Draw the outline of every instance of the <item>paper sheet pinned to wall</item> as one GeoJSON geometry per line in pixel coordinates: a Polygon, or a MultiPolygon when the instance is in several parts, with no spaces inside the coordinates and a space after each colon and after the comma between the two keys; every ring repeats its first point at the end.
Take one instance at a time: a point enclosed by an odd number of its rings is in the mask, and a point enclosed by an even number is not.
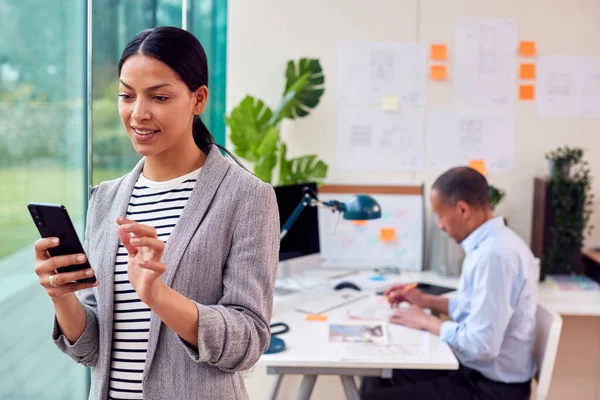
{"type": "Polygon", "coordinates": [[[446,169],[460,165],[467,165],[469,160],[480,159],[486,160],[487,171],[511,171],[513,163],[514,144],[514,116],[512,110],[506,108],[494,109],[470,109],[434,108],[429,111],[427,122],[427,167],[433,169],[446,169]]]}
{"type": "Polygon", "coordinates": [[[405,107],[395,112],[386,112],[375,106],[350,106],[338,105],[337,122],[336,157],[338,170],[358,170],[365,171],[379,170],[394,171],[419,169],[423,167],[424,142],[423,138],[424,122],[424,110],[420,108],[411,108],[405,107]]]}
{"type": "Polygon", "coordinates": [[[517,25],[515,20],[509,19],[483,18],[467,18],[458,20],[455,31],[454,68],[453,73],[455,102],[473,105],[510,105],[514,104],[516,82],[517,32],[517,25]]]}
{"type": "Polygon", "coordinates": [[[425,101],[426,58],[427,54],[425,44],[412,42],[360,42],[349,41],[338,44],[338,77],[337,84],[338,102],[342,104],[367,105],[380,105],[383,96],[394,96],[401,105],[423,105],[425,101]]]}
{"type": "Polygon", "coordinates": [[[537,112],[539,117],[562,118],[600,118],[600,57],[570,56],[543,56],[538,63],[537,98],[537,112]]]}

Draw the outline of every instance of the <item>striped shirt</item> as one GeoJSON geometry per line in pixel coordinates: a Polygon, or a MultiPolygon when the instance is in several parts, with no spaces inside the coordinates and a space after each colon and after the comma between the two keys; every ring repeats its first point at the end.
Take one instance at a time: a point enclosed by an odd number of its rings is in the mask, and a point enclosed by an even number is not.
{"type": "MultiPolygon", "coordinates": [[[[151,310],[146,304],[142,302],[130,283],[127,276],[128,260],[127,252],[121,242],[117,251],[114,278],[114,297],[113,334],[109,389],[109,399],[143,399],[142,378],[145,365],[149,333],[151,310]]],[[[135,185],[127,211],[127,218],[156,228],[158,237],[166,243],[182,212],[195,185],[200,169],[166,182],[153,182],[141,175],[135,185]]]]}

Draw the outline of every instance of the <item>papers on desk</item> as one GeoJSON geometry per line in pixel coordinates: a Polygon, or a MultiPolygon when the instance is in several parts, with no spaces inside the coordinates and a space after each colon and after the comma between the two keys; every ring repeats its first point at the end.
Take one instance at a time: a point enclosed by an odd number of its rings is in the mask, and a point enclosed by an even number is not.
{"type": "Polygon", "coordinates": [[[575,276],[563,275],[547,275],[547,285],[551,287],[556,290],[567,291],[595,291],[600,290],[600,285],[589,277],[579,275],[575,276]]]}
{"type": "Polygon", "coordinates": [[[418,358],[429,356],[430,333],[397,325],[387,324],[388,338],[388,344],[362,343],[351,343],[337,344],[336,351],[339,353],[342,360],[383,359],[418,358]]]}
{"type": "Polygon", "coordinates": [[[387,323],[383,322],[345,322],[341,323],[331,323],[329,326],[329,341],[335,343],[356,343],[384,345],[388,343],[387,323]]]}

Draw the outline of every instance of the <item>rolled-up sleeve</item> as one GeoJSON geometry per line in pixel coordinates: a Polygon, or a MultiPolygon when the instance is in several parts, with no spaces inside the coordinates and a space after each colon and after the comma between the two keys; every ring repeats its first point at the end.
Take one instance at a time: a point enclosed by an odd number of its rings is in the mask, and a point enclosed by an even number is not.
{"type": "Polygon", "coordinates": [[[248,369],[254,365],[268,347],[270,339],[270,325],[273,303],[273,291],[278,265],[279,243],[279,215],[274,191],[271,185],[260,183],[251,195],[245,199],[236,219],[231,247],[225,268],[223,278],[224,293],[218,305],[204,305],[197,303],[199,320],[197,349],[193,348],[181,338],[179,338],[189,356],[196,362],[205,362],[228,372],[248,369]]]}
{"type": "MultiPolygon", "coordinates": [[[[459,322],[447,321],[443,323],[440,332],[440,338],[447,343],[455,352],[460,361],[487,360],[496,357],[499,353],[503,338],[514,309],[511,303],[512,284],[514,272],[504,257],[499,254],[492,253],[482,258],[474,273],[472,297],[468,316],[459,322]]],[[[459,298],[453,306],[449,303],[450,312],[458,310],[459,298]]]]}
{"type": "Polygon", "coordinates": [[[52,338],[54,342],[61,350],[75,361],[86,366],[90,367],[95,365],[98,357],[99,343],[99,338],[97,316],[97,308],[93,289],[85,289],[85,291],[80,291],[77,295],[84,308],[86,315],[86,325],[81,335],[75,343],[71,343],[62,332],[55,315],[52,334],[52,338]]]}

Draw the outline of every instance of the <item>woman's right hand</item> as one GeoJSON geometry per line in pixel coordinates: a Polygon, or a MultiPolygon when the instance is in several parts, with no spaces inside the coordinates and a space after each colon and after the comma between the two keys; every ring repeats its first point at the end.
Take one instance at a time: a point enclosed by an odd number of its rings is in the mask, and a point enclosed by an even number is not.
{"type": "Polygon", "coordinates": [[[385,292],[385,296],[387,297],[391,307],[396,308],[401,302],[407,302],[413,305],[418,306],[422,308],[424,305],[424,301],[425,295],[420,290],[416,289],[413,285],[405,284],[401,284],[392,287],[385,292]]]}
{"type": "Polygon", "coordinates": [[[36,259],[35,271],[39,279],[40,285],[44,287],[52,300],[57,300],[66,295],[80,290],[97,286],[100,282],[90,283],[81,283],[73,281],[93,276],[94,272],[92,268],[73,272],[57,273],[58,268],[84,263],[86,260],[85,254],[77,254],[51,257],[48,252],[48,249],[58,246],[59,242],[58,238],[44,238],[36,241],[34,246],[36,259]]]}

